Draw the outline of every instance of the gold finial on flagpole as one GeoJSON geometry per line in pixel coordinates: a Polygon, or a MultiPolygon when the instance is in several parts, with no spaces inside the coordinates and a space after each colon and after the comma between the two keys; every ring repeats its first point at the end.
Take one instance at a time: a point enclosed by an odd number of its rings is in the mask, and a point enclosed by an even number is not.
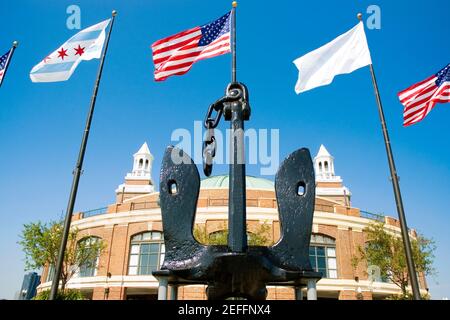
{"type": "Polygon", "coordinates": [[[233,1],[232,3],[232,7],[235,8],[236,8],[238,4],[237,1],[233,1]]]}
{"type": "Polygon", "coordinates": [[[357,16],[358,20],[361,21],[362,21],[362,13],[358,13],[357,16]]]}
{"type": "Polygon", "coordinates": [[[112,16],[116,16],[117,15],[117,11],[115,10],[112,11],[112,16]]]}
{"type": "Polygon", "coordinates": [[[14,49],[15,48],[18,46],[19,42],[18,41],[14,41],[12,45],[13,45],[14,49]]]}

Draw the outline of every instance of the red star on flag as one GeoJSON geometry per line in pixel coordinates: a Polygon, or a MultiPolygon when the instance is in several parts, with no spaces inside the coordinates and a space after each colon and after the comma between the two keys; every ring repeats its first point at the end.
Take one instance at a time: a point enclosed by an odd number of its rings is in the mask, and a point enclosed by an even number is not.
{"type": "Polygon", "coordinates": [[[81,56],[84,52],[85,47],[82,48],[79,44],[78,47],[79,48],[74,48],[75,52],[76,51],[75,55],[79,55],[81,56]]]}
{"type": "Polygon", "coordinates": [[[67,50],[68,49],[64,50],[64,48],[61,48],[60,52],[59,50],[58,53],[58,57],[61,57],[62,60],[64,60],[64,57],[69,55],[66,54],[67,50]]]}

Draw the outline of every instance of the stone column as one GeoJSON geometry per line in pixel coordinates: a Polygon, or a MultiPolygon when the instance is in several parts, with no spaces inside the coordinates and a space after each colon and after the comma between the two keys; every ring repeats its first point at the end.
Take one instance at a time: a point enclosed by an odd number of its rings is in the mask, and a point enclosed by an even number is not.
{"type": "Polygon", "coordinates": [[[159,283],[158,292],[158,300],[167,300],[168,282],[168,277],[166,276],[159,276],[158,279],[159,283]]]}
{"type": "Polygon", "coordinates": [[[317,300],[317,297],[316,282],[318,280],[314,279],[309,279],[307,283],[307,300],[317,300]]]}
{"type": "Polygon", "coordinates": [[[169,300],[177,300],[178,298],[178,285],[171,285],[170,288],[169,300]]]}
{"type": "Polygon", "coordinates": [[[295,299],[298,300],[303,300],[303,292],[301,287],[296,287],[294,288],[295,292],[295,299]]]}

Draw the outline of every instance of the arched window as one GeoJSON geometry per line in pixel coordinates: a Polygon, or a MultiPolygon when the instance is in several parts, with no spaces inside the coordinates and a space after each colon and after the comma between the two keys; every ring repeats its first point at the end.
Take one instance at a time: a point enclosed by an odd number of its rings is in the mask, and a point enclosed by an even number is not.
{"type": "Polygon", "coordinates": [[[336,246],[334,238],[319,234],[312,234],[311,239],[309,253],[310,261],[313,269],[318,272],[321,272],[324,278],[337,278],[336,250],[336,246]]]}
{"type": "MultiPolygon", "coordinates": [[[[97,252],[97,255],[92,257],[88,257],[86,260],[83,264],[79,266],[78,276],[81,277],[91,277],[96,276],[99,260],[99,252],[97,252]]],[[[81,240],[78,243],[79,246],[83,246],[86,248],[99,241],[100,241],[100,238],[96,237],[89,237],[81,240]]]]}
{"type": "Polygon", "coordinates": [[[143,166],[143,159],[140,159],[139,162],[139,167],[138,167],[140,170],[143,166]]]}
{"type": "Polygon", "coordinates": [[[325,160],[324,165],[325,172],[328,172],[328,161],[326,161],[325,160]]]}
{"type": "Polygon", "coordinates": [[[157,231],[150,231],[134,235],[131,239],[131,245],[130,249],[128,273],[130,275],[151,275],[152,272],[159,269],[164,260],[165,250],[164,242],[162,233],[157,231]]]}
{"type": "Polygon", "coordinates": [[[322,172],[322,162],[319,162],[319,172],[322,172]]]}

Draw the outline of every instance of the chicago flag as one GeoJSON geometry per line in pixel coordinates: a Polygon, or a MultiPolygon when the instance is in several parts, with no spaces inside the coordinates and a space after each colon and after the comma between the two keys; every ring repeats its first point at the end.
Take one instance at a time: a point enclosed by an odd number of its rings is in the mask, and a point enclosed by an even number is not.
{"type": "Polygon", "coordinates": [[[59,47],[53,52],[45,58],[31,70],[30,75],[32,82],[55,82],[68,80],[78,65],[83,60],[90,60],[94,58],[100,58],[105,38],[105,30],[109,23],[110,19],[104,21],[80,31],[59,47]]]}

